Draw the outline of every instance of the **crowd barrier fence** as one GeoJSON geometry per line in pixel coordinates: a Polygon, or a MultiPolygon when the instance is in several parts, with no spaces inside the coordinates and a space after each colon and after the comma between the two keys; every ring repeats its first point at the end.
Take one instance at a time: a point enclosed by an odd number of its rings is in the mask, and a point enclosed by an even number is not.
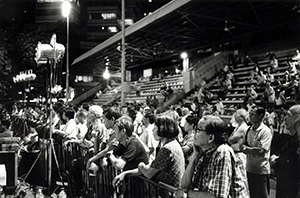
{"type": "MultiPolygon", "coordinates": [[[[122,185],[118,187],[114,187],[112,184],[113,178],[117,175],[119,171],[115,169],[113,165],[108,161],[107,167],[103,170],[99,165],[99,170],[96,172],[92,172],[86,168],[86,164],[89,158],[93,156],[93,153],[89,151],[89,149],[81,147],[78,144],[70,143],[64,146],[62,142],[63,151],[63,155],[58,155],[62,159],[59,159],[60,163],[64,170],[62,171],[67,171],[69,173],[72,182],[67,185],[70,185],[69,189],[74,189],[68,194],[73,193],[81,186],[81,193],[83,193],[83,196],[89,198],[121,198],[119,197],[134,198],[140,197],[147,198],[170,198],[174,197],[174,193],[176,190],[176,188],[161,182],[158,183],[154,181],[142,176],[134,177],[126,177],[122,185]]],[[[69,197],[75,197],[73,194],[69,197]]]]}

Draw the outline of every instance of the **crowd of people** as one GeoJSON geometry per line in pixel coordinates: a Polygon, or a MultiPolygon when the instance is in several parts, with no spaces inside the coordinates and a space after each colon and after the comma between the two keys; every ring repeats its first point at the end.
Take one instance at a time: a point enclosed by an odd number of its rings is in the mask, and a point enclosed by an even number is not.
{"type": "MultiPolygon", "coordinates": [[[[250,112],[243,108],[238,109],[233,115],[234,119],[231,126],[225,123],[218,115],[214,115],[208,111],[200,117],[193,112],[190,107],[182,106],[172,106],[164,112],[158,112],[152,107],[145,105],[138,105],[130,104],[121,108],[115,105],[103,110],[99,105],[75,108],[61,104],[55,104],[53,111],[53,118],[52,123],[54,140],[56,137],[62,137],[65,144],[75,144],[88,149],[94,154],[84,165],[86,169],[105,171],[108,161],[118,170],[122,170],[114,179],[112,185],[119,186],[122,192],[127,190],[121,187],[125,178],[129,176],[137,176],[141,175],[156,182],[162,182],[177,188],[175,197],[197,197],[201,196],[212,197],[268,197],[270,189],[270,173],[274,168],[277,179],[276,193],[278,198],[289,197],[297,197],[299,180],[299,158],[297,151],[299,144],[298,140],[299,126],[300,105],[294,105],[285,113],[285,131],[281,134],[282,138],[276,142],[273,138],[274,133],[265,123],[266,108],[259,106],[253,106],[250,112]]],[[[1,123],[1,136],[10,137],[18,134],[11,131],[12,117],[16,114],[20,114],[23,110],[14,109],[14,115],[3,108],[0,115],[1,123]]],[[[76,189],[80,189],[82,182],[79,170],[83,168],[74,158],[73,167],[74,173],[78,174],[75,181],[76,189]]],[[[32,126],[23,140],[30,134],[38,135],[39,129],[32,126]]],[[[39,117],[39,113],[31,109],[31,113],[39,117]]],[[[29,144],[30,140],[25,144],[29,144]]]]}
{"type": "MultiPolygon", "coordinates": [[[[176,188],[175,197],[211,197],[268,198],[270,191],[270,176],[275,175],[277,179],[276,198],[298,197],[300,172],[298,151],[300,138],[300,105],[286,106],[283,98],[292,97],[290,90],[290,83],[294,84],[294,91],[298,90],[297,73],[286,76],[288,84],[277,82],[272,76],[272,71],[276,70],[278,66],[274,53],[270,60],[273,65],[266,70],[265,75],[256,64],[250,78],[255,84],[247,89],[246,103],[236,107],[230,123],[226,123],[220,116],[224,114],[224,106],[221,101],[234,81],[234,76],[230,68],[226,67],[221,73],[221,81],[230,81],[218,96],[216,104],[212,104],[213,94],[209,91],[207,82],[203,81],[195,98],[188,104],[179,103],[162,112],[157,111],[157,106],[152,103],[138,104],[134,103],[121,107],[116,103],[104,109],[98,105],[93,105],[76,107],[57,102],[51,110],[44,105],[26,106],[19,106],[15,105],[9,110],[1,106],[0,117],[0,137],[21,137],[20,148],[27,152],[39,149],[38,139],[49,137],[49,131],[53,132],[53,141],[62,140],[64,145],[74,144],[87,149],[93,154],[85,164],[77,159],[72,159],[72,174],[75,174],[74,183],[77,195],[81,197],[82,180],[80,171],[84,169],[92,171],[105,171],[109,162],[119,171],[113,180],[112,185],[120,189],[121,194],[125,192],[124,183],[128,176],[143,176],[156,182],[161,182],[176,188]],[[273,90],[285,90],[285,95],[281,96],[284,103],[277,104],[278,94],[273,90]],[[259,95],[255,90],[260,88],[265,89],[259,105],[255,104],[259,95]],[[27,121],[26,127],[19,131],[20,120],[27,121]],[[264,74],[267,78],[259,79],[259,74],[264,74]]],[[[299,60],[294,57],[290,65],[297,64],[299,60]]],[[[160,197],[168,197],[161,193],[160,197]]]]}

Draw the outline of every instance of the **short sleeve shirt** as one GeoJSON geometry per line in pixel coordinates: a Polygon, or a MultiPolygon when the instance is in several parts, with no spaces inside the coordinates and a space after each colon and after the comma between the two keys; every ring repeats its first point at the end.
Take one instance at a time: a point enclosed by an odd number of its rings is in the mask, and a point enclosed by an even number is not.
{"type": "Polygon", "coordinates": [[[180,145],[177,140],[173,139],[165,144],[163,146],[159,151],[156,157],[153,162],[152,161],[151,167],[159,170],[159,172],[155,178],[155,180],[160,181],[175,187],[180,187],[182,177],[184,173],[185,165],[184,157],[183,152],[180,145]]]}
{"type": "Polygon", "coordinates": [[[146,164],[150,163],[149,162],[149,158],[147,153],[144,147],[138,139],[134,137],[132,137],[127,144],[128,145],[119,144],[114,150],[114,155],[116,155],[122,158],[126,163],[126,164],[123,169],[124,171],[133,169],[137,168],[139,163],[142,162],[143,162],[146,164]]]}
{"type": "Polygon", "coordinates": [[[270,174],[271,170],[269,161],[270,155],[270,151],[272,138],[273,136],[270,128],[268,127],[263,123],[261,123],[261,124],[255,131],[252,126],[247,134],[246,141],[249,147],[258,147],[263,148],[265,152],[264,151],[263,155],[259,155],[247,154],[247,172],[255,174],[270,174]]]}

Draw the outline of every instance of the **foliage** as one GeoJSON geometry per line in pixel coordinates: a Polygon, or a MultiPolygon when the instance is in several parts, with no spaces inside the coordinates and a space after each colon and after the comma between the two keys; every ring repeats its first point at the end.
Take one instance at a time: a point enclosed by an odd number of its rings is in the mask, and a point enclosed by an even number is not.
{"type": "MultiPolygon", "coordinates": [[[[34,87],[27,94],[30,99],[42,96],[46,97],[48,89],[47,87],[49,76],[49,65],[44,65],[38,66],[34,59],[38,42],[46,44],[50,44],[50,40],[54,32],[57,36],[57,42],[66,45],[66,22],[56,22],[58,23],[27,24],[23,24],[22,27],[11,27],[3,29],[0,29],[0,75],[0,99],[6,99],[10,98],[19,100],[22,96],[17,93],[24,90],[24,83],[19,83],[13,84],[12,77],[17,75],[21,71],[32,69],[37,76],[36,80],[26,84],[26,86],[34,87]]],[[[71,25],[70,30],[70,36],[74,31],[71,25]]],[[[70,63],[72,56],[70,53],[70,63]]],[[[71,41],[76,45],[78,45],[75,42],[71,41]]],[[[78,41],[78,38],[73,39],[78,41]]]]}

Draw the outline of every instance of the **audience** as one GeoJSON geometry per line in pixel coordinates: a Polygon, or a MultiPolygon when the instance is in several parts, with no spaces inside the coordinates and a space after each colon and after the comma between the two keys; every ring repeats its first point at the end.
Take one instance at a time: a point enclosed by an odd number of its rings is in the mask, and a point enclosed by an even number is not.
{"type": "Polygon", "coordinates": [[[209,115],[201,118],[198,124],[194,140],[194,151],[191,160],[186,169],[182,180],[181,189],[176,192],[176,198],[185,197],[193,198],[200,197],[237,197],[244,198],[248,197],[247,191],[241,176],[241,171],[236,160],[234,152],[231,147],[227,143],[227,132],[226,125],[222,119],[214,116],[209,115]]]}
{"type": "Polygon", "coordinates": [[[158,115],[155,121],[154,128],[154,136],[157,141],[159,141],[159,150],[155,159],[151,164],[144,162],[139,163],[138,168],[133,170],[125,171],[120,174],[116,176],[113,182],[114,185],[119,185],[126,175],[132,176],[143,175],[149,179],[152,179],[158,182],[162,182],[177,188],[181,186],[181,180],[183,175],[184,169],[184,156],[180,145],[176,139],[179,132],[179,128],[177,122],[173,118],[166,115],[158,115]]]}
{"type": "MultiPolygon", "coordinates": [[[[82,167],[82,162],[78,162],[78,155],[72,162],[78,188],[83,183],[80,172],[101,166],[104,172],[109,160],[116,169],[123,170],[114,180],[114,185],[118,185],[123,180],[125,176],[142,175],[156,182],[160,182],[183,189],[177,192],[177,197],[181,197],[187,190],[189,197],[205,194],[211,196],[229,196],[234,195],[233,191],[226,189],[231,186],[237,191],[241,190],[243,195],[237,193],[237,197],[268,197],[269,191],[269,178],[271,171],[271,164],[277,180],[276,197],[296,197],[299,190],[299,186],[293,185],[299,183],[299,160],[297,156],[298,140],[298,122],[297,111],[299,107],[293,106],[289,111],[285,110],[299,100],[299,79],[297,67],[299,63],[299,49],[296,56],[286,61],[288,68],[282,76],[282,60],[279,64],[274,52],[270,53],[269,65],[261,64],[248,64],[248,68],[253,67],[250,77],[251,86],[236,87],[234,75],[229,64],[217,74],[215,79],[219,79],[219,93],[212,91],[210,81],[203,80],[198,92],[191,103],[184,104],[184,100],[180,100],[176,106],[171,106],[169,110],[163,112],[158,108],[159,100],[155,106],[153,96],[146,101],[148,106],[145,108],[143,104],[129,103],[122,107],[121,114],[118,105],[107,108],[104,112],[100,105],[92,105],[85,110],[60,103],[54,105],[52,125],[53,123],[54,134],[59,134],[66,147],[70,143],[75,143],[84,149],[90,149],[92,154],[82,167]],[[239,92],[242,87],[246,96],[243,105],[229,105],[224,100],[228,100],[227,93],[235,94],[239,92]],[[216,117],[224,118],[229,115],[228,111],[236,111],[233,115],[234,124],[231,135],[229,129],[222,128],[223,124],[216,117]],[[211,163],[222,163],[222,160],[229,160],[218,171],[211,163]],[[230,178],[237,176],[242,182],[233,187],[230,178]],[[232,166],[238,175],[233,175],[226,170],[232,166]],[[254,103],[259,103],[268,109],[260,108],[254,103]],[[181,183],[184,167],[188,167],[181,183]],[[205,178],[212,182],[207,185],[203,182],[205,178]],[[205,131],[196,132],[197,126],[205,131]],[[226,188],[222,188],[222,182],[226,182],[226,188]],[[228,175],[229,180],[223,177],[223,173],[228,175]],[[219,178],[213,175],[220,172],[219,178]],[[198,173],[206,173],[205,177],[198,173]],[[167,136],[171,133],[177,136],[167,136]],[[234,86],[236,90],[229,90],[234,86]],[[240,184],[247,188],[240,188],[240,184]],[[216,130],[211,132],[211,127],[216,130]],[[223,113],[226,107],[226,115],[223,113]]],[[[38,116],[50,111],[30,107],[22,108],[15,106],[13,110],[13,116],[18,116],[32,120],[36,119],[40,123],[50,124],[46,116],[38,116]]],[[[4,120],[0,125],[0,136],[12,136],[13,127],[6,126],[4,120]]],[[[30,124],[33,134],[41,136],[39,129],[37,134],[35,127],[30,124]]],[[[253,62],[248,55],[246,62],[253,62]]],[[[238,94],[233,99],[238,100],[238,94]]]]}

